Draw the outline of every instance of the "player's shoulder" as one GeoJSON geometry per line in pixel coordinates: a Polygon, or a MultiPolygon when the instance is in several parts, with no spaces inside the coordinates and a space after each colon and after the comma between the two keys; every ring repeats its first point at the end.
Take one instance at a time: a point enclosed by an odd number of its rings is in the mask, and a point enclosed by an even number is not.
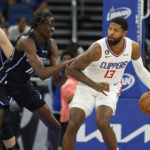
{"type": "Polygon", "coordinates": [[[57,53],[57,49],[56,51],[57,48],[57,44],[56,41],[52,38],[49,39],[51,51],[53,53],[57,53]]]}
{"type": "Polygon", "coordinates": [[[131,42],[133,45],[138,45],[136,46],[140,45],[135,41],[128,37],[125,37],[126,40],[131,42]]]}
{"type": "Polygon", "coordinates": [[[127,42],[131,42],[132,46],[132,49],[139,48],[139,44],[135,41],[129,38],[130,37],[125,37],[125,38],[127,42]]]}
{"type": "Polygon", "coordinates": [[[24,49],[25,50],[29,48],[29,47],[32,48],[30,47],[35,47],[36,45],[34,41],[30,36],[26,35],[22,35],[17,39],[16,44],[17,49],[24,49]]]}
{"type": "Polygon", "coordinates": [[[96,62],[101,56],[101,47],[99,43],[95,43],[95,42],[92,44],[91,45],[88,49],[89,50],[85,51],[85,54],[89,54],[87,56],[89,57],[90,56],[95,59],[96,62]]]}
{"type": "Polygon", "coordinates": [[[132,48],[135,49],[139,48],[139,44],[135,41],[132,40],[132,48]]]}
{"type": "Polygon", "coordinates": [[[94,42],[95,46],[101,51],[101,50],[106,48],[107,46],[107,38],[105,37],[103,38],[98,40],[94,42]]]}
{"type": "Polygon", "coordinates": [[[101,49],[101,46],[105,45],[103,44],[106,43],[106,37],[104,38],[102,38],[94,42],[91,46],[96,47],[101,49]]]}
{"type": "Polygon", "coordinates": [[[103,38],[102,38],[94,42],[95,43],[97,43],[101,45],[105,43],[106,43],[106,37],[105,37],[103,38]]]}
{"type": "Polygon", "coordinates": [[[89,48],[90,51],[94,51],[95,53],[99,53],[101,50],[101,45],[99,43],[95,42],[92,44],[91,45],[89,48]]]}
{"type": "Polygon", "coordinates": [[[20,42],[28,43],[29,42],[30,43],[35,41],[27,34],[24,34],[22,35],[18,38],[19,43],[20,42]]]}
{"type": "Polygon", "coordinates": [[[56,41],[52,38],[49,38],[48,41],[52,44],[56,45],[56,41]]]}

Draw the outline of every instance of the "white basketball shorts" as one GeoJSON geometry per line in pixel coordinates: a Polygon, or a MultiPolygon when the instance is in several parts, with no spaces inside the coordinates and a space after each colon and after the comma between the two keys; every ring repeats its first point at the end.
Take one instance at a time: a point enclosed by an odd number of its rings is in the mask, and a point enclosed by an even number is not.
{"type": "Polygon", "coordinates": [[[75,94],[73,98],[73,99],[69,105],[70,108],[76,107],[81,109],[85,112],[86,116],[86,117],[90,115],[95,107],[97,109],[100,105],[104,105],[108,106],[113,109],[113,114],[115,114],[116,107],[119,95],[120,95],[121,89],[121,83],[112,85],[110,85],[110,92],[104,92],[108,95],[106,96],[102,93],[95,90],[90,87],[86,86],[86,85],[79,82],[77,86],[75,94]]]}

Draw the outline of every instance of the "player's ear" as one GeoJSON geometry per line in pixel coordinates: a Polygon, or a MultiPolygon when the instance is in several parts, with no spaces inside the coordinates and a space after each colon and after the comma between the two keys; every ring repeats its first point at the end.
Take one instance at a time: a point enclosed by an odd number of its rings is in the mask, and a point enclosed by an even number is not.
{"type": "Polygon", "coordinates": [[[39,29],[41,25],[40,21],[37,25],[37,26],[39,29]]]}
{"type": "Polygon", "coordinates": [[[129,32],[128,31],[124,31],[124,36],[127,36],[125,35],[129,32]]]}

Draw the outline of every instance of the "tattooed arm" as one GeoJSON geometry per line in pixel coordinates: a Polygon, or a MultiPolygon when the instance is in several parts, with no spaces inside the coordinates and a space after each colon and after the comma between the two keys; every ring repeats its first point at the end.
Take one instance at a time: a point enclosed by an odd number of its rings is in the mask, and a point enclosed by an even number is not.
{"type": "Polygon", "coordinates": [[[87,77],[82,71],[83,70],[91,63],[100,59],[101,57],[101,48],[99,44],[95,43],[96,44],[91,45],[88,50],[77,58],[76,59],[75,61],[71,63],[67,69],[67,74],[71,75],[72,77],[81,82],[100,92],[101,92],[106,95],[104,92],[105,91],[109,91],[109,86],[108,84],[103,82],[99,83],[97,83],[87,77]]]}

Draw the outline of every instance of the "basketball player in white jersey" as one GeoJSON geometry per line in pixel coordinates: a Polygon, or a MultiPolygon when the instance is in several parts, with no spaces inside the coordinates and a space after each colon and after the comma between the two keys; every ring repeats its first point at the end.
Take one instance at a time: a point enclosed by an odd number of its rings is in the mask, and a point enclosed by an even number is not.
{"type": "Polygon", "coordinates": [[[128,24],[126,20],[120,17],[117,17],[112,20],[109,26],[108,31],[108,37],[104,38],[93,43],[86,52],[77,58],[74,62],[70,64],[67,70],[67,73],[79,81],[75,95],[70,105],[71,109],[70,120],[65,134],[63,140],[62,146],[64,150],[73,150],[75,145],[75,141],[77,132],[84,119],[92,113],[94,106],[96,109],[96,123],[102,135],[104,141],[108,150],[117,150],[117,142],[116,137],[113,131],[110,126],[110,119],[114,112],[115,113],[117,103],[119,95],[121,91],[121,80],[125,69],[129,61],[132,60],[133,65],[137,74],[146,86],[150,89],[150,75],[148,71],[144,68],[141,57],[141,53],[139,45],[130,39],[125,36],[128,30],[128,24]]]}

